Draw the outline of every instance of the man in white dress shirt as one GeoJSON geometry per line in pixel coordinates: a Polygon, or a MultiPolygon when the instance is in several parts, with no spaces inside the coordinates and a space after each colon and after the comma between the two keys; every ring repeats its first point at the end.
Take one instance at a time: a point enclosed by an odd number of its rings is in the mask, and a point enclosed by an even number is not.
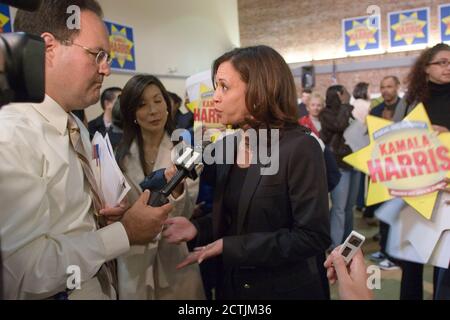
{"type": "MultiPolygon", "coordinates": [[[[108,220],[108,226],[100,229],[96,227],[91,190],[76,152],[71,144],[67,127],[71,111],[88,107],[99,100],[103,78],[110,75],[110,48],[107,31],[102,19],[102,11],[96,0],[44,0],[38,12],[30,13],[18,10],[15,21],[15,30],[39,35],[44,39],[46,48],[46,100],[40,104],[17,104],[4,107],[0,115],[0,232],[3,263],[4,295],[6,299],[53,299],[61,296],[70,299],[116,299],[111,281],[105,284],[105,278],[99,275],[105,263],[128,251],[131,245],[149,243],[161,230],[162,224],[171,209],[170,205],[160,208],[147,207],[148,192],[143,193],[138,201],[129,209],[122,205],[115,208],[105,208],[99,212],[108,220]],[[67,7],[77,5],[81,10],[81,29],[70,30],[65,24],[68,18],[67,7]],[[68,278],[79,275],[72,270],[80,270],[81,289],[67,291],[68,278]]],[[[79,122],[81,136],[85,145],[89,145],[89,135],[86,128],[79,122]]]]}

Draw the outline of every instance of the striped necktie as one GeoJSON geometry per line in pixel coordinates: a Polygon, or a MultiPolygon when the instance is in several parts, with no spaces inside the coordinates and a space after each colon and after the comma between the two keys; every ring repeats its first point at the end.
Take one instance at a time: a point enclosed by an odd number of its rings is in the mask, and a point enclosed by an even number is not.
{"type": "MultiPolygon", "coordinates": [[[[72,114],[69,114],[68,121],[68,126],[70,140],[71,144],[77,155],[83,170],[85,177],[89,184],[95,215],[95,220],[97,229],[107,226],[105,218],[98,214],[103,207],[104,202],[102,193],[98,188],[92,168],[81,138],[80,129],[72,114]]],[[[105,263],[100,269],[97,275],[104,290],[110,293],[109,283],[113,286],[118,295],[117,286],[117,280],[116,263],[114,259],[105,263]]]]}

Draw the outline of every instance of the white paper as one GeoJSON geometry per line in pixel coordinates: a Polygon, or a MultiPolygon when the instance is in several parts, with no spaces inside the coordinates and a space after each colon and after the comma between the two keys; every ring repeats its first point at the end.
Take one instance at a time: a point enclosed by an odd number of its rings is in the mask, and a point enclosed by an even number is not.
{"type": "Polygon", "coordinates": [[[425,264],[431,264],[443,268],[449,268],[450,252],[450,206],[444,203],[450,199],[450,194],[441,193],[438,198],[433,214],[430,220],[425,219],[411,207],[403,203],[403,200],[395,199],[386,203],[376,211],[376,216],[381,220],[389,224],[390,226],[386,249],[387,253],[395,258],[425,264]]]}
{"type": "Polygon", "coordinates": [[[113,151],[108,134],[104,137],[97,131],[92,141],[92,145],[94,148],[98,144],[99,156],[99,161],[93,160],[94,171],[97,171],[96,176],[98,185],[103,194],[105,205],[112,208],[120,204],[130,189],[130,187],[120,169],[115,159],[113,151]]]}

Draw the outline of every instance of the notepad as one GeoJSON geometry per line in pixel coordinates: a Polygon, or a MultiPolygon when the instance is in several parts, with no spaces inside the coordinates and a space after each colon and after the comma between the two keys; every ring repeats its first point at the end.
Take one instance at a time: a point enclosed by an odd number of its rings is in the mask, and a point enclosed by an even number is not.
{"type": "Polygon", "coordinates": [[[102,192],[107,207],[116,207],[124,198],[130,189],[130,187],[120,169],[116,161],[111,143],[107,133],[104,138],[101,133],[96,132],[92,141],[93,158],[92,165],[98,186],[102,192]]]}

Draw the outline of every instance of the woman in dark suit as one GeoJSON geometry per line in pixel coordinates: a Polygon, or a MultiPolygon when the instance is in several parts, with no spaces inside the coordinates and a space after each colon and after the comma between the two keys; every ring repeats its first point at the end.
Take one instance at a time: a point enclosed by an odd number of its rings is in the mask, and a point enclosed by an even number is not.
{"type": "Polygon", "coordinates": [[[199,247],[180,263],[179,268],[214,257],[218,263],[217,299],[325,299],[315,257],[323,253],[330,245],[329,228],[329,216],[325,167],[321,147],[305,128],[298,125],[296,113],[297,103],[296,89],[291,71],[281,56],[271,48],[264,45],[233,50],[218,58],[213,65],[213,80],[215,85],[214,108],[222,124],[230,124],[239,129],[235,134],[227,136],[215,145],[216,159],[237,161],[213,166],[216,187],[212,215],[201,218],[193,223],[182,217],[167,220],[164,235],[169,242],[176,243],[193,240],[199,247]],[[265,146],[263,137],[256,146],[250,136],[263,133],[270,137],[267,149],[262,152],[270,151],[272,170],[264,171],[269,168],[259,157],[265,146]],[[230,142],[234,145],[237,157],[230,156],[230,142]]]}

